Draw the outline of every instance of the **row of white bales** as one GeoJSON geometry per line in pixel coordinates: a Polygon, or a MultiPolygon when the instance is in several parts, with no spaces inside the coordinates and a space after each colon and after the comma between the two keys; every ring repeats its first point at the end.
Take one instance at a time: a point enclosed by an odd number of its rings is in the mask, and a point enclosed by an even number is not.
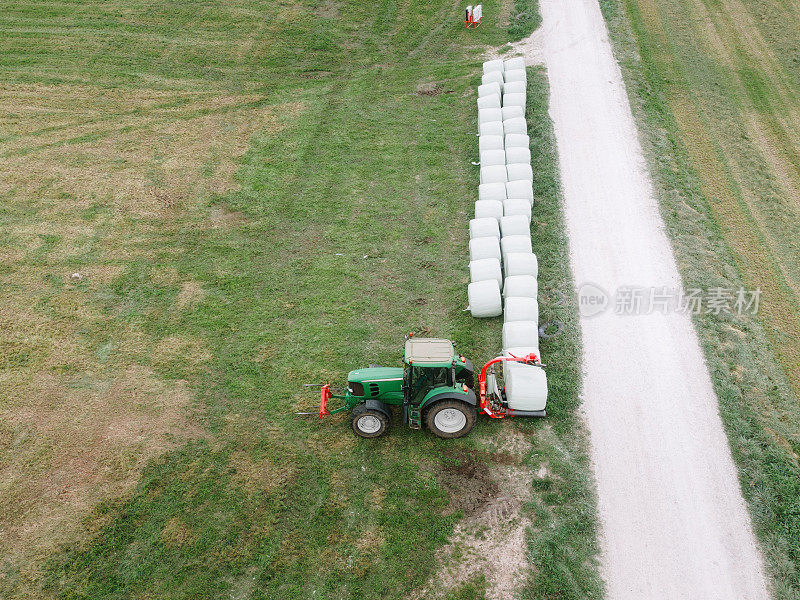
{"type": "MultiPolygon", "coordinates": [[[[530,230],[533,198],[531,158],[525,115],[527,80],[524,59],[520,57],[507,60],[493,60],[483,63],[482,85],[478,87],[478,105],[480,176],[478,200],[475,205],[475,217],[469,222],[470,280],[468,295],[471,314],[476,317],[494,317],[504,315],[502,334],[503,351],[505,355],[524,356],[532,352],[539,356],[538,262],[532,248],[530,230]]],[[[508,404],[511,409],[526,411],[540,411],[545,409],[547,394],[546,376],[543,369],[515,363],[504,363],[504,376],[508,404]]]]}

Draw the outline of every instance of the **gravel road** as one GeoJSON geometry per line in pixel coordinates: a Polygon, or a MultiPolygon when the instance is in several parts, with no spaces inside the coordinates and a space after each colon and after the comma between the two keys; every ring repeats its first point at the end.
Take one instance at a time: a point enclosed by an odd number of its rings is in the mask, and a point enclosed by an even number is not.
{"type": "Polygon", "coordinates": [[[531,62],[545,62],[551,87],[551,112],[558,141],[572,269],[582,298],[597,297],[597,315],[581,317],[584,352],[583,408],[590,433],[591,449],[599,500],[602,570],[609,600],[653,600],[657,599],[728,600],[768,598],[761,560],[718,411],[718,403],[690,317],[673,311],[634,316],[615,315],[615,293],[626,286],[675,288],[681,284],[670,243],[665,234],[619,68],[613,55],[597,0],[540,0],[543,27],[521,46],[531,62]],[[601,311],[604,293],[610,304],[601,311]]]}

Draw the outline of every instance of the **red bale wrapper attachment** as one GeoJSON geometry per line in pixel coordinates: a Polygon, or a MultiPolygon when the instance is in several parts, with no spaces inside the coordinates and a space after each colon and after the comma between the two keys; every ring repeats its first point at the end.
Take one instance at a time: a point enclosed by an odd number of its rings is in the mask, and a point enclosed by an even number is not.
{"type": "MultiPolygon", "coordinates": [[[[516,412],[510,408],[492,409],[491,403],[487,401],[487,383],[486,379],[489,368],[495,364],[506,362],[520,362],[534,366],[544,367],[535,353],[529,353],[528,355],[522,356],[497,357],[487,362],[482,369],[479,378],[479,391],[480,411],[488,415],[492,418],[503,418],[507,416],[513,416],[516,412]]],[[[520,411],[516,411],[518,415],[525,414],[520,411]]]]}

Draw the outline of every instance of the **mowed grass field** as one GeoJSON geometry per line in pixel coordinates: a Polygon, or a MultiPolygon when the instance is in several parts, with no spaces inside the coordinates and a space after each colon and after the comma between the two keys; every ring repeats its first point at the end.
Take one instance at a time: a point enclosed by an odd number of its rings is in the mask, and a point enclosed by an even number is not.
{"type": "Polygon", "coordinates": [[[481,422],[469,438],[448,442],[395,425],[387,437],[371,441],[354,438],[347,418],[297,418],[295,411],[315,411],[317,398],[303,383],[344,382],[348,370],[371,363],[399,364],[405,332],[450,338],[479,365],[500,351],[500,319],[477,321],[466,313],[467,227],[478,185],[475,95],[484,49],[524,35],[538,22],[534,2],[484,2],[485,24],[467,32],[453,3],[329,2],[93,2],[79,1],[0,2],[0,537],[0,595],[4,598],[483,598],[510,584],[526,597],[596,598],[600,588],[595,568],[594,500],[587,472],[586,442],[578,420],[579,348],[574,312],[543,295],[550,289],[570,290],[555,161],[545,77],[531,70],[529,110],[537,199],[533,237],[541,261],[542,318],[566,321],[565,334],[541,344],[550,369],[550,415],[546,421],[481,422]],[[518,574],[493,559],[498,548],[530,560],[518,574]],[[511,572],[512,581],[495,581],[498,572],[511,572]]]}
{"type": "Polygon", "coordinates": [[[800,193],[800,4],[782,0],[744,2],[738,0],[601,0],[639,123],[686,287],[691,288],[762,289],[758,315],[699,315],[697,322],[721,402],[721,411],[771,578],[775,598],[800,598],[800,402],[800,193]]]}

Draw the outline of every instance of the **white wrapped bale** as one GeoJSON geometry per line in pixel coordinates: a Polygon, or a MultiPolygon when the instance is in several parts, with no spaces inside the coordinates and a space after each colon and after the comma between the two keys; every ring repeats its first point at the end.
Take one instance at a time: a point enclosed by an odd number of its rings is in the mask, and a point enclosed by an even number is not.
{"type": "Polygon", "coordinates": [[[478,97],[481,97],[493,95],[501,95],[502,91],[499,82],[490,82],[492,83],[485,84],[478,86],[478,97]]]}
{"type": "Polygon", "coordinates": [[[506,165],[507,175],[507,180],[510,181],[523,180],[532,181],[532,166],[528,163],[515,163],[506,165]]]}
{"type": "MultiPolygon", "coordinates": [[[[524,57],[513,57],[515,58],[510,58],[503,61],[503,71],[509,71],[521,69],[526,69],[524,57]]],[[[485,73],[485,67],[484,70],[485,73]]]]}
{"type": "MultiPolygon", "coordinates": [[[[538,294],[538,283],[536,278],[530,275],[515,275],[513,276],[507,276],[504,281],[503,292],[503,297],[524,297],[537,298],[538,294]]],[[[480,238],[483,239],[491,239],[489,238],[480,238]]]]}
{"type": "Polygon", "coordinates": [[[508,277],[525,275],[534,277],[538,277],[538,260],[536,255],[532,253],[526,253],[507,253],[504,257],[504,263],[505,275],[508,277]]]}
{"type": "Polygon", "coordinates": [[[500,96],[499,94],[494,94],[490,95],[479,97],[477,101],[478,109],[499,108],[501,107],[500,96]]]}
{"type": "Polygon", "coordinates": [[[499,220],[503,215],[503,205],[501,201],[495,200],[480,200],[475,203],[475,218],[493,218],[499,222],[499,220]]]}
{"type": "Polygon", "coordinates": [[[520,147],[529,148],[530,142],[528,134],[514,133],[510,133],[505,135],[504,143],[506,149],[514,147],[520,147]]]}
{"type": "Polygon", "coordinates": [[[509,164],[531,164],[531,153],[529,147],[511,147],[506,150],[506,162],[509,164]]]}
{"type": "Polygon", "coordinates": [[[507,403],[510,409],[520,411],[545,411],[547,401],[547,382],[545,370],[540,367],[522,364],[507,363],[508,367],[504,371],[504,379],[507,403]]]}
{"type": "Polygon", "coordinates": [[[507,167],[502,165],[493,165],[489,166],[481,166],[480,171],[480,183],[506,182],[507,178],[507,167]]]}
{"type": "Polygon", "coordinates": [[[530,236],[530,221],[523,215],[511,215],[507,216],[503,216],[500,220],[500,229],[503,238],[520,235],[523,236],[530,236]]]}
{"type": "Polygon", "coordinates": [[[526,105],[526,95],[523,93],[504,93],[502,97],[502,107],[518,106],[524,109],[526,105]]]}
{"type": "Polygon", "coordinates": [[[524,199],[515,198],[503,200],[503,210],[505,216],[520,215],[524,216],[530,225],[531,219],[531,206],[528,200],[524,199]]]}
{"type": "Polygon", "coordinates": [[[502,338],[503,348],[506,349],[517,347],[533,346],[538,347],[539,344],[538,321],[513,321],[504,323],[502,330],[502,338]]]}
{"type": "Polygon", "coordinates": [[[488,280],[493,280],[497,281],[498,287],[502,284],[502,276],[500,262],[498,258],[488,258],[469,262],[471,283],[488,280]]]}
{"type": "Polygon", "coordinates": [[[479,200],[496,200],[503,201],[506,197],[506,185],[502,182],[496,182],[492,183],[480,184],[478,189],[479,191],[479,200]]]}
{"type": "MultiPolygon", "coordinates": [[[[518,81],[527,82],[527,75],[525,69],[512,69],[514,70],[503,71],[503,82],[513,82],[518,81]]],[[[486,84],[486,81],[482,82],[486,84]]]]}
{"type": "Polygon", "coordinates": [[[504,82],[504,76],[503,72],[499,71],[494,71],[487,73],[483,74],[481,83],[484,85],[496,82],[502,89],[504,82]]]}
{"type": "MultiPolygon", "coordinates": [[[[483,74],[489,73],[495,71],[503,71],[507,68],[502,59],[496,59],[483,62],[483,74]]],[[[522,67],[524,69],[524,61],[522,67]]]]}
{"type": "Polygon", "coordinates": [[[512,81],[504,83],[503,88],[503,93],[520,93],[525,94],[527,93],[526,86],[526,82],[522,81],[512,81]]]}
{"type": "Polygon", "coordinates": [[[525,321],[529,321],[538,322],[539,318],[539,309],[538,302],[535,298],[519,297],[507,297],[504,303],[504,322],[525,321]]]}
{"type": "Polygon", "coordinates": [[[501,242],[502,254],[505,255],[512,253],[532,253],[530,233],[525,234],[527,235],[513,235],[501,238],[501,242]]]}
{"type": "Polygon", "coordinates": [[[516,117],[503,121],[503,129],[506,134],[511,133],[523,134],[527,134],[527,124],[525,118],[521,117],[516,117]]]}
{"type": "Polygon", "coordinates": [[[505,106],[501,108],[502,116],[504,121],[512,118],[517,118],[524,117],[524,109],[520,106],[513,105],[511,106],[505,106]]]}
{"type": "Polygon", "coordinates": [[[504,125],[502,121],[491,121],[479,125],[479,135],[482,136],[493,135],[504,136],[504,125]]]}
{"type": "Polygon", "coordinates": [[[486,150],[480,152],[480,165],[483,167],[487,166],[500,165],[506,166],[505,150],[499,149],[496,150],[486,150]]]}
{"type": "Polygon", "coordinates": [[[505,149],[503,137],[498,135],[487,135],[479,137],[479,151],[482,152],[488,150],[503,150],[505,149]]]}
{"type": "Polygon", "coordinates": [[[484,217],[469,220],[469,229],[470,239],[482,237],[493,237],[498,238],[500,237],[500,233],[497,219],[492,217],[484,217]]]}
{"type": "Polygon", "coordinates": [[[468,286],[468,299],[470,311],[473,317],[484,318],[500,316],[502,313],[502,301],[499,288],[497,281],[493,279],[470,283],[468,286]]]}
{"type": "Polygon", "coordinates": [[[474,261],[489,258],[496,258],[499,260],[501,257],[499,240],[495,237],[480,237],[469,240],[470,261],[474,261]]]}
{"type": "Polygon", "coordinates": [[[531,205],[533,205],[534,201],[532,186],[532,182],[529,180],[513,180],[515,181],[510,181],[505,184],[507,198],[520,198],[528,200],[531,205]]]}
{"type": "Polygon", "coordinates": [[[502,121],[503,119],[502,109],[498,108],[486,108],[478,111],[478,118],[479,126],[491,122],[498,121],[502,121]]]}

